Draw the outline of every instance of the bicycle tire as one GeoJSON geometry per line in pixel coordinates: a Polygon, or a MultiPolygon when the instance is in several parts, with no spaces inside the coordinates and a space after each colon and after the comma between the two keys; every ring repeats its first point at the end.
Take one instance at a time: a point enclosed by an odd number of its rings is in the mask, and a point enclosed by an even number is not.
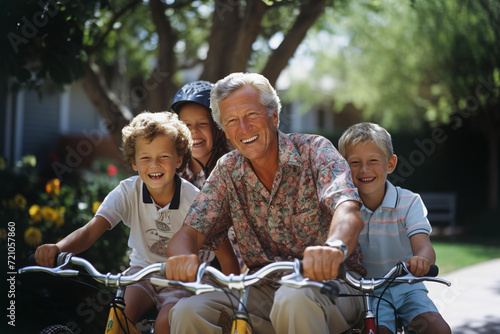
{"type": "Polygon", "coordinates": [[[40,334],[73,334],[73,333],[68,327],[61,325],[54,325],[47,327],[38,333],[40,334]]]}

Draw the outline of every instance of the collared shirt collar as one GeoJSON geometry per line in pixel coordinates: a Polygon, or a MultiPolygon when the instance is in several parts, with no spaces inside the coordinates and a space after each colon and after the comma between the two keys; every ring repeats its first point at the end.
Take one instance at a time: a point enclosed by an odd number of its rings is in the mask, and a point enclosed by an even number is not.
{"type": "MultiPolygon", "coordinates": [[[[177,174],[174,175],[175,185],[175,190],[174,195],[171,202],[170,201],[169,208],[171,210],[178,210],[179,208],[180,203],[181,187],[182,182],[180,178],[177,174]]],[[[143,203],[148,204],[152,204],[154,203],[145,183],[143,181],[142,193],[143,191],[143,203]]]]}
{"type": "MultiPolygon", "coordinates": [[[[278,143],[279,147],[278,148],[279,161],[278,170],[283,168],[283,166],[288,165],[302,166],[301,158],[298,152],[293,143],[286,134],[278,130],[277,129],[278,143]]],[[[246,158],[238,151],[239,156],[237,160],[236,166],[239,166],[238,171],[235,170],[236,175],[241,175],[245,177],[250,173],[254,174],[255,178],[247,178],[247,182],[255,187],[259,183],[258,179],[252,169],[250,161],[246,158]]]]}
{"type": "MultiPolygon", "coordinates": [[[[386,182],[386,192],[383,200],[380,206],[380,207],[391,208],[396,208],[397,204],[398,194],[398,192],[395,186],[391,184],[387,179],[386,182]]],[[[361,211],[365,210],[366,211],[372,211],[365,207],[363,203],[361,210],[361,211]]]]}

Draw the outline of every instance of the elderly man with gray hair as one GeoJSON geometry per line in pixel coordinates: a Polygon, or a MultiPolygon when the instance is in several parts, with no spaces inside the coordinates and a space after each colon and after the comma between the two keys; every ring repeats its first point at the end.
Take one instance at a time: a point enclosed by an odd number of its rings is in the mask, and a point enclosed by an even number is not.
{"type": "MultiPolygon", "coordinates": [[[[194,281],[199,263],[198,252],[201,247],[217,249],[227,237],[227,230],[233,226],[240,251],[245,263],[252,272],[269,263],[297,258],[303,260],[304,276],[317,281],[329,280],[337,277],[340,264],[346,260],[349,269],[364,275],[357,238],[364,225],[359,211],[361,202],[351,177],[349,166],[329,141],[321,136],[301,134],[286,134],[278,130],[281,102],[275,90],[264,76],[254,73],[233,73],[217,82],[211,92],[212,117],[236,149],[220,158],[216,166],[192,206],[180,231],[170,241],[167,251],[168,258],[166,275],[168,279],[194,281]]],[[[360,314],[362,298],[338,298],[336,305],[314,288],[296,289],[284,286],[278,288],[269,284],[250,287],[247,310],[255,333],[339,333],[348,329],[357,319],[360,314]]],[[[208,293],[181,300],[170,312],[173,333],[222,333],[219,320],[222,314],[233,314],[233,305],[223,293],[208,293]]],[[[340,293],[357,293],[342,284],[340,293]]]]}

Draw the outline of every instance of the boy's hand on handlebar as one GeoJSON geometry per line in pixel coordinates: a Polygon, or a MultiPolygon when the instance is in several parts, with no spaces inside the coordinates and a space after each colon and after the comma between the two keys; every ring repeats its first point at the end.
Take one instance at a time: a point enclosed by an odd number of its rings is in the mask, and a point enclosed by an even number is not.
{"type": "Polygon", "coordinates": [[[304,253],[303,264],[303,275],[311,280],[318,281],[328,280],[337,278],[339,267],[343,260],[344,256],[341,250],[333,247],[325,246],[310,246],[312,247],[307,247],[304,253]]]}
{"type": "Polygon", "coordinates": [[[38,265],[41,266],[52,268],[55,266],[55,261],[56,257],[60,252],[60,250],[57,245],[53,244],[46,244],[38,247],[35,252],[35,260],[38,265]]]}
{"type": "Polygon", "coordinates": [[[182,255],[172,256],[167,259],[165,272],[167,280],[173,280],[187,282],[191,282],[195,281],[200,263],[199,256],[196,254],[191,254],[187,255],[182,255]]]}
{"type": "Polygon", "coordinates": [[[422,257],[418,256],[414,256],[408,260],[407,263],[407,267],[410,271],[415,277],[421,277],[426,275],[429,271],[431,263],[430,262],[427,258],[422,257]]]}

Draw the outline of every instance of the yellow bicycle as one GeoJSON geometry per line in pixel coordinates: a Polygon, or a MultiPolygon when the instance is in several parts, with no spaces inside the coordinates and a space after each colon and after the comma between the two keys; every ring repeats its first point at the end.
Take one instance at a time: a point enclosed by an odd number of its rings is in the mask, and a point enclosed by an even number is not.
{"type": "MultiPolygon", "coordinates": [[[[125,304],[124,299],[125,287],[144,279],[144,277],[150,274],[160,274],[164,276],[165,268],[165,263],[158,263],[147,266],[140,271],[131,275],[113,274],[109,273],[105,274],[101,273],[89,262],[82,258],[74,256],[70,253],[60,253],[56,260],[56,267],[52,268],[37,266],[30,266],[19,269],[17,273],[22,274],[40,272],[62,277],[74,277],[80,275],[80,271],[68,268],[72,265],[85,269],[88,275],[98,282],[103,284],[109,288],[117,288],[116,294],[110,308],[105,330],[103,330],[105,334],[144,334],[124,315],[125,304]]],[[[60,325],[56,325],[45,328],[41,333],[46,334],[72,334],[72,332],[68,327],[60,325]]],[[[146,320],[149,324],[149,333],[154,333],[154,321],[150,320],[146,320]]]]}

